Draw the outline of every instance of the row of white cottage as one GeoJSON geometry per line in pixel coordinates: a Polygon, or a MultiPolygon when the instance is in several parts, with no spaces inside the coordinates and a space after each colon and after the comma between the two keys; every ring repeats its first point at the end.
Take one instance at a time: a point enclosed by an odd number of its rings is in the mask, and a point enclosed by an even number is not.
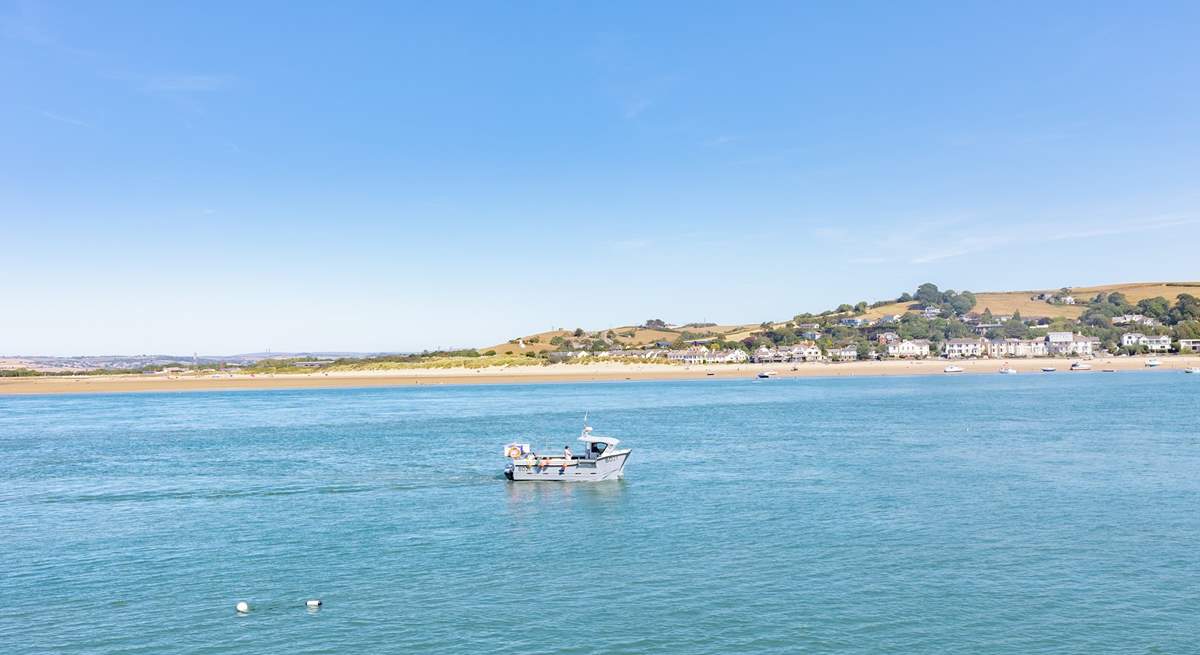
{"type": "Polygon", "coordinates": [[[1100,339],[1096,337],[1086,336],[1069,332],[1050,332],[1044,338],[1026,339],[1009,338],[1005,339],[957,338],[947,340],[942,347],[942,354],[949,358],[976,357],[1005,358],[1059,356],[1091,356],[1100,350],[1100,339]]]}

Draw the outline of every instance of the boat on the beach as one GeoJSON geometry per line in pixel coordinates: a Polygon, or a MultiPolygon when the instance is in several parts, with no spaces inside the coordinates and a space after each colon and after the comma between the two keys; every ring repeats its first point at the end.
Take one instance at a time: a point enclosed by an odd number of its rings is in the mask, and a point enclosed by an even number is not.
{"type": "Polygon", "coordinates": [[[1019,372],[1006,363],[997,371],[1001,374],[1010,375],[1016,374],[1019,372]]]}
{"type": "Polygon", "coordinates": [[[1184,369],[1184,373],[1191,374],[1200,374],[1200,367],[1188,367],[1184,369]]]}
{"type": "Polygon", "coordinates": [[[1111,368],[1104,368],[1103,367],[1102,372],[1109,373],[1115,373],[1117,369],[1111,368]]]}
{"type": "Polygon", "coordinates": [[[1150,368],[1157,367],[1161,365],[1161,361],[1156,358],[1151,358],[1145,361],[1145,366],[1150,368]]]}
{"type": "Polygon", "coordinates": [[[965,370],[961,367],[953,364],[945,367],[943,370],[944,373],[961,373],[965,370]]]}
{"type": "Polygon", "coordinates": [[[1072,371],[1087,371],[1092,370],[1092,366],[1084,362],[1073,362],[1069,369],[1072,371]]]}
{"type": "Polygon", "coordinates": [[[762,379],[769,379],[775,375],[775,371],[764,371],[757,374],[757,378],[762,379]]]}
{"type": "Polygon", "coordinates": [[[566,457],[566,453],[554,456],[544,456],[536,454],[528,443],[509,443],[504,450],[504,456],[509,459],[504,472],[506,479],[513,481],[533,481],[590,482],[623,478],[623,469],[632,449],[618,449],[619,439],[593,434],[591,426],[585,426],[577,440],[584,443],[583,453],[566,457]]]}
{"type": "Polygon", "coordinates": [[[1041,371],[1045,373],[1055,372],[1056,371],[1056,367],[1047,366],[1043,366],[1042,368],[1041,366],[1041,371]]]}

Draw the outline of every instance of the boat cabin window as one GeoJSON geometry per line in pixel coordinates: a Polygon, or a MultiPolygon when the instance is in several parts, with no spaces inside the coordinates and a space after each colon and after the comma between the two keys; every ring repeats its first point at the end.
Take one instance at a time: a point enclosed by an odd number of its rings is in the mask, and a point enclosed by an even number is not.
{"type": "Polygon", "coordinates": [[[591,442],[591,452],[595,455],[599,456],[604,452],[608,444],[599,442],[591,442]]]}

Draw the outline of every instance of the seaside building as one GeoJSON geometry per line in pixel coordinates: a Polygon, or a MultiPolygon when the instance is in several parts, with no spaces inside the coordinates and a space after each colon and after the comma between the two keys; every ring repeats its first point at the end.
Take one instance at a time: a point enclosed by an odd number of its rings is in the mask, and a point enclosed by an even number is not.
{"type": "Polygon", "coordinates": [[[854,361],[858,359],[858,350],[856,346],[852,344],[829,350],[829,354],[830,358],[836,361],[854,361]]]}
{"type": "Polygon", "coordinates": [[[722,350],[710,352],[707,361],[709,363],[734,364],[747,362],[749,357],[745,352],[739,349],[733,349],[729,350],[722,350]]]}
{"type": "Polygon", "coordinates": [[[943,354],[950,358],[975,357],[979,357],[985,354],[987,341],[983,339],[975,338],[952,338],[943,343],[942,350],[943,354]]]}
{"type": "Polygon", "coordinates": [[[704,346],[692,346],[688,348],[680,350],[672,350],[668,352],[667,357],[668,361],[689,364],[701,364],[707,362],[709,354],[708,348],[704,346]]]}
{"type": "Polygon", "coordinates": [[[924,358],[929,356],[930,352],[930,342],[925,339],[916,339],[914,340],[904,340],[887,344],[887,352],[888,356],[902,358],[924,358]]]}
{"type": "Polygon", "coordinates": [[[894,332],[887,331],[880,334],[876,337],[877,344],[886,345],[900,342],[900,337],[894,332]]]}
{"type": "Polygon", "coordinates": [[[1133,346],[1144,346],[1151,352],[1166,352],[1170,350],[1171,340],[1169,336],[1165,335],[1147,335],[1135,332],[1123,334],[1121,338],[1121,345],[1126,347],[1133,346]]]}
{"type": "Polygon", "coordinates": [[[1078,355],[1083,356],[1092,355],[1099,350],[1100,339],[1096,337],[1090,337],[1070,332],[1049,332],[1046,338],[1048,355],[1078,355]]]}
{"type": "Polygon", "coordinates": [[[1048,355],[1047,342],[1044,338],[1038,339],[1026,339],[1009,338],[1005,339],[994,339],[987,342],[987,355],[991,358],[1017,358],[1042,357],[1048,355]]]}
{"type": "Polygon", "coordinates": [[[1193,352],[1200,352],[1200,339],[1179,339],[1179,346],[1181,351],[1187,349],[1193,352]]]}
{"type": "Polygon", "coordinates": [[[820,349],[816,344],[807,343],[779,347],[774,349],[763,346],[756,350],[752,357],[754,362],[764,363],[800,362],[820,361],[822,357],[820,349]]]}

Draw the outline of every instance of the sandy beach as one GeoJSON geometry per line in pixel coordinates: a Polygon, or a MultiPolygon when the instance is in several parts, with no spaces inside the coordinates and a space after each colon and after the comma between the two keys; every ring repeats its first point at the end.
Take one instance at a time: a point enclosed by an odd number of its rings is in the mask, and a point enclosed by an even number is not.
{"type": "MultiPolygon", "coordinates": [[[[750,378],[764,371],[773,371],[776,378],[920,375],[950,375],[942,371],[951,362],[965,369],[960,375],[996,374],[1002,362],[998,360],[895,360],[834,363],[760,364],[689,366],[658,364],[601,363],[477,369],[416,369],[251,376],[247,375],[154,375],[0,378],[0,394],[45,394],[320,388],[428,385],[552,383],[599,381],[717,379],[750,378]]],[[[1044,375],[1042,367],[1056,367],[1055,374],[1074,375],[1103,374],[1103,368],[1118,371],[1145,370],[1180,373],[1184,368],[1200,366],[1200,356],[1163,356],[1159,367],[1150,370],[1146,365],[1147,357],[1104,357],[1090,360],[1093,371],[1070,371],[1071,359],[1031,359],[1007,360],[1009,365],[1021,373],[1044,375]]]]}

